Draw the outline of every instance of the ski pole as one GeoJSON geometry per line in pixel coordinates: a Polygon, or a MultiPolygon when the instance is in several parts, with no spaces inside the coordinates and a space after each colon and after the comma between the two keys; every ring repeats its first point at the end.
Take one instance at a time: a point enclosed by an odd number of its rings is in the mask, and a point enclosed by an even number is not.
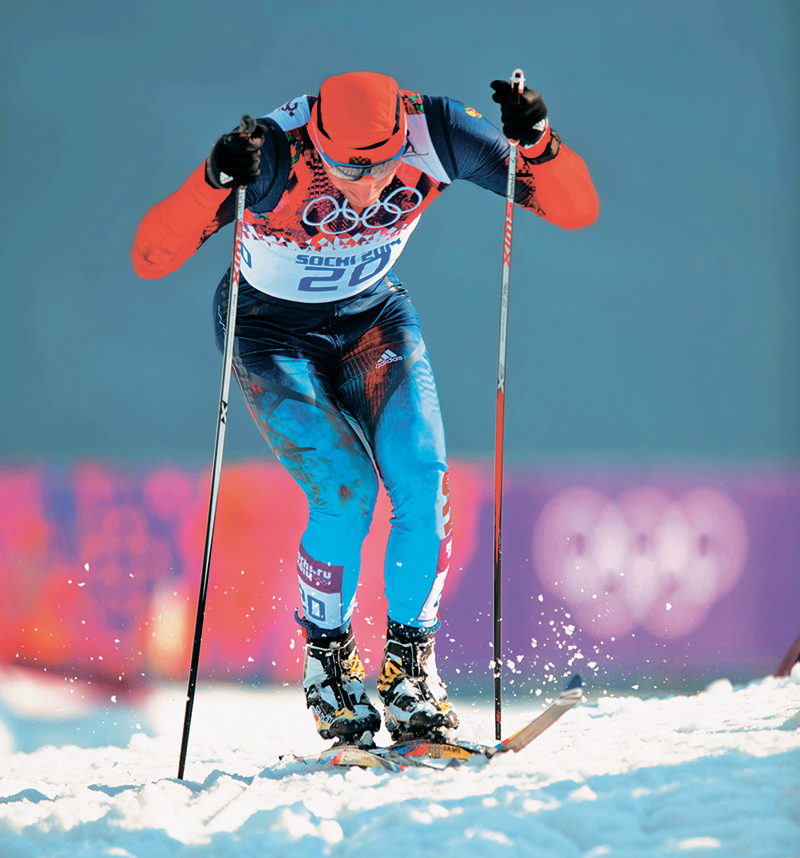
{"type": "MultiPolygon", "coordinates": [[[[493,615],[494,621],[493,644],[493,658],[495,721],[495,739],[502,739],[502,580],[501,572],[502,532],[503,453],[504,437],[504,410],[510,280],[510,266],[514,209],[514,197],[518,140],[509,140],[510,147],[507,178],[501,286],[499,346],[494,463],[495,489],[494,508],[494,572],[493,615]]],[[[512,87],[519,94],[523,93],[525,82],[524,75],[521,69],[516,69],[511,78],[512,87]]]]}
{"type": "MultiPolygon", "coordinates": [[[[211,490],[197,612],[187,693],[186,706],[177,779],[183,779],[198,673],[199,659],[208,586],[211,555],[217,506],[226,427],[232,369],[234,341],[242,249],[242,232],[246,187],[237,188],[233,251],[229,282],[228,304],[223,353],[223,367],[213,460],[211,490]]],[[[255,130],[255,119],[244,116],[238,129],[239,134],[247,136],[255,130]]]]}

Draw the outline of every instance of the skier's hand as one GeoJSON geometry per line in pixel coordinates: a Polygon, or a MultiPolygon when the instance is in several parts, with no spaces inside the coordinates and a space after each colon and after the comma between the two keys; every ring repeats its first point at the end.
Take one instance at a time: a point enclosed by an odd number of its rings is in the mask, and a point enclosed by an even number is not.
{"type": "Polygon", "coordinates": [[[537,142],[546,128],[547,109],[541,94],[526,87],[520,95],[508,80],[495,80],[490,84],[494,92],[492,99],[501,106],[502,131],[509,139],[518,141],[522,146],[531,146],[537,142]]]}
{"type": "Polygon", "coordinates": [[[264,142],[266,130],[264,126],[258,125],[252,117],[244,116],[238,128],[231,132],[222,136],[214,145],[206,161],[206,181],[213,187],[219,189],[230,189],[251,184],[259,177],[260,149],[264,142]]]}

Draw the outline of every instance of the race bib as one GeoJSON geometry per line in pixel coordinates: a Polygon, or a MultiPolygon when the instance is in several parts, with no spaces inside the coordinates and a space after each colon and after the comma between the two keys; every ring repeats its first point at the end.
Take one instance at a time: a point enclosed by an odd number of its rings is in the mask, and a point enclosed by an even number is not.
{"type": "Polygon", "coordinates": [[[347,202],[328,195],[311,200],[302,211],[302,224],[317,234],[316,248],[303,247],[284,238],[276,238],[254,224],[245,222],[243,231],[242,272],[248,283],[266,294],[286,300],[308,303],[330,302],[355,295],[376,283],[391,269],[402,252],[420,218],[406,216],[420,207],[424,197],[418,190],[403,186],[358,214],[347,202]]]}

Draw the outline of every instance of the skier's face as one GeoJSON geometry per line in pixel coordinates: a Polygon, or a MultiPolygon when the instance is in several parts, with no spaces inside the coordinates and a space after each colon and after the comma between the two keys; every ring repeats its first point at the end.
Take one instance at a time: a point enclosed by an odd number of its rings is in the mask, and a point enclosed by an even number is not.
{"type": "Polygon", "coordinates": [[[333,186],[342,193],[355,209],[361,209],[376,202],[382,192],[392,181],[401,162],[397,160],[397,166],[389,173],[378,179],[370,175],[363,176],[357,180],[347,180],[332,174],[326,162],[322,160],[323,166],[333,186]]]}

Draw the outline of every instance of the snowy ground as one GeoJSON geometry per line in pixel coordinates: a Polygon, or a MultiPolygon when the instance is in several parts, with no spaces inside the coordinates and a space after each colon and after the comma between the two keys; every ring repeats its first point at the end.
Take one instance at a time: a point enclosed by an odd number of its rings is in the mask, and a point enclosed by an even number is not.
{"type": "MultiPolygon", "coordinates": [[[[572,858],[678,856],[796,858],[800,855],[800,665],[789,679],[768,678],[739,688],[721,679],[697,695],[655,698],[595,694],[525,751],[485,766],[443,771],[414,770],[393,774],[353,769],[340,772],[303,772],[300,763],[278,763],[280,752],[321,750],[298,691],[289,688],[257,690],[199,689],[185,781],[175,779],[183,712],[183,688],[159,689],[136,709],[108,699],[97,709],[76,684],[57,680],[46,685],[15,673],[0,672],[0,857],[7,858],[110,856],[117,858],[294,856],[525,856],[572,858]]],[[[467,739],[491,740],[490,704],[458,700],[467,739]]],[[[544,706],[544,696],[508,705],[503,719],[509,733],[544,706]]]]}

